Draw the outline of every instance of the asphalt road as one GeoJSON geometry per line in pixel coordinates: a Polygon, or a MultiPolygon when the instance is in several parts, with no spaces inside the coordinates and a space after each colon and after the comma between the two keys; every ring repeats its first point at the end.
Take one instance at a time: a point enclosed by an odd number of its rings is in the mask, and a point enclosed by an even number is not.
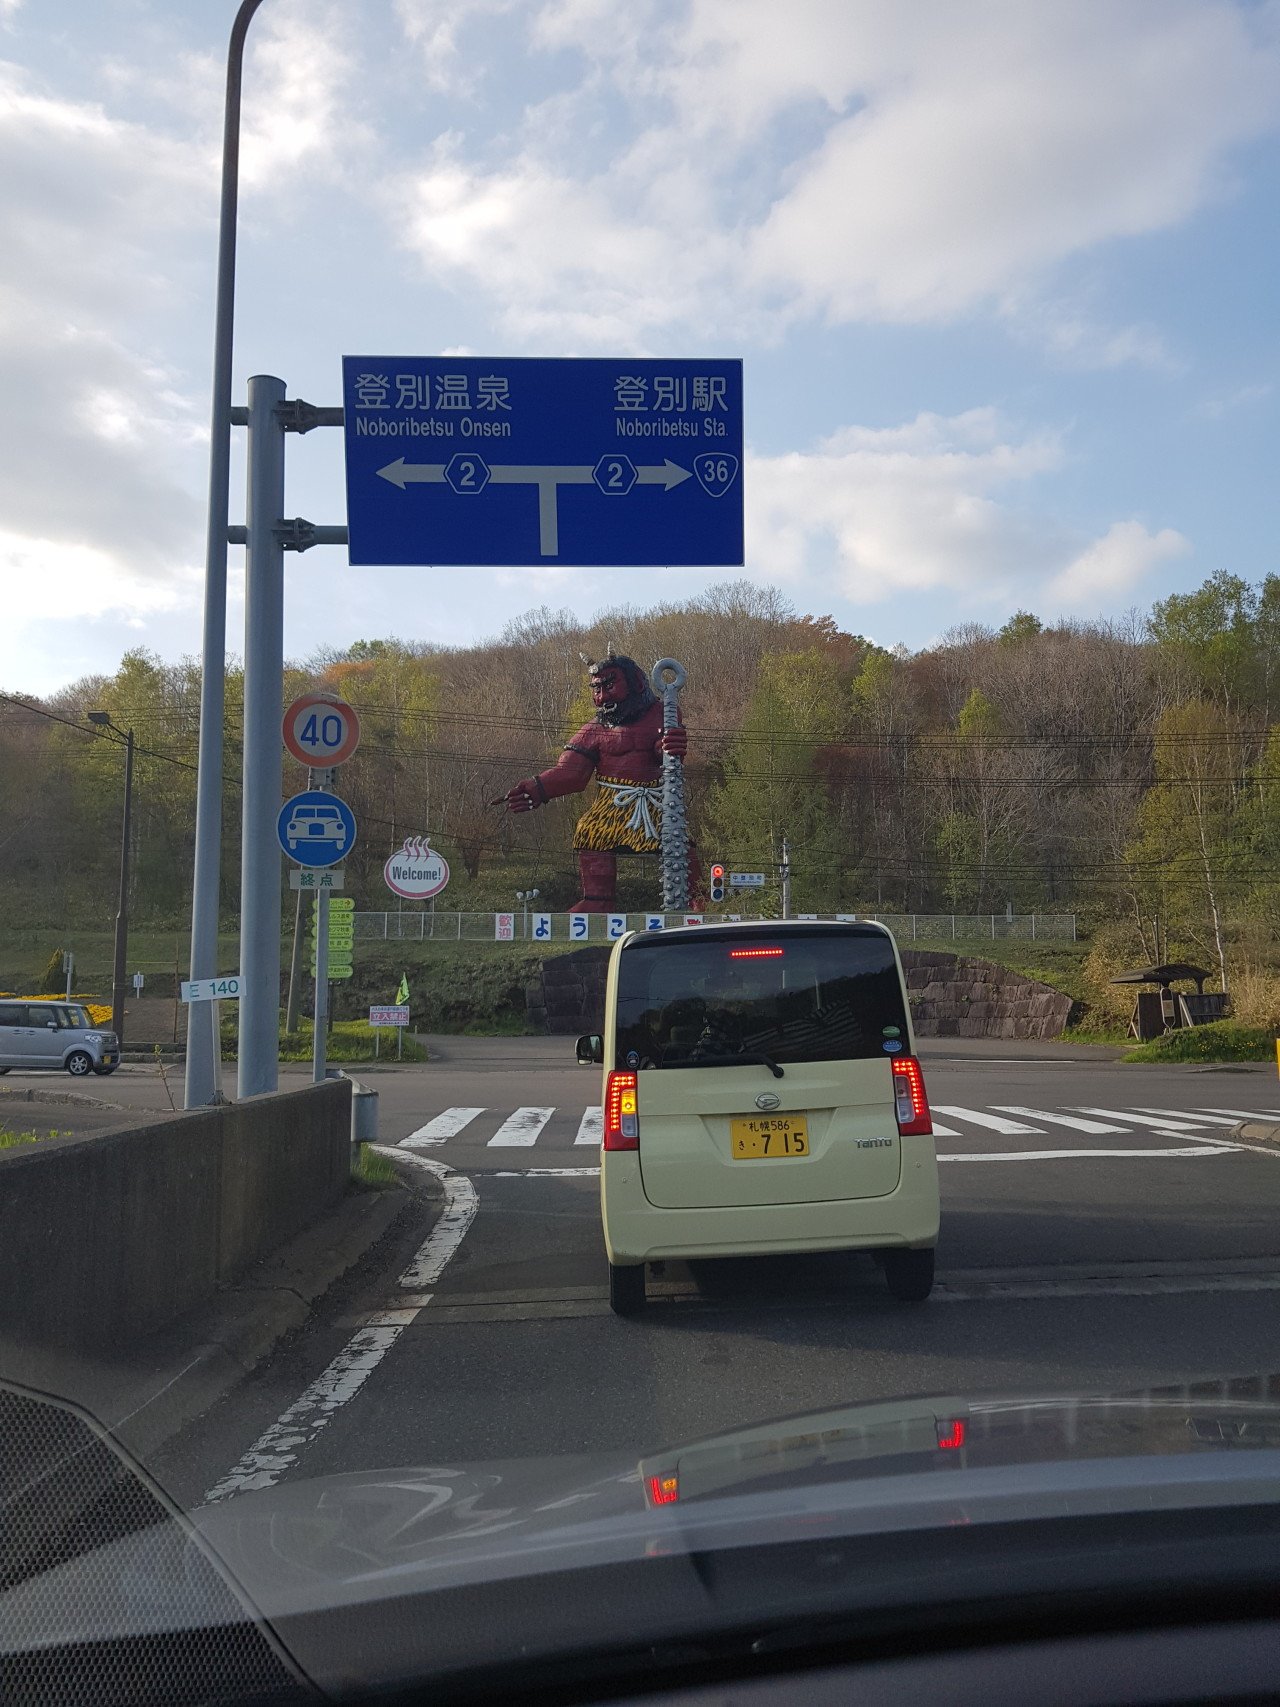
{"type": "Polygon", "coordinates": [[[292,1477],[348,1470],[625,1450],[639,1454],[755,1420],[868,1399],[926,1393],[1089,1391],[1273,1369],[1280,1340],[1280,1153],[1232,1146],[1229,1132],[1240,1114],[1280,1110],[1273,1069],[1138,1069],[1086,1051],[1067,1059],[1034,1049],[936,1045],[924,1056],[942,1163],[943,1225],[936,1293],[923,1307],[894,1303],[869,1259],[840,1256],[669,1266],[651,1278],[651,1309],[634,1323],[610,1315],[599,1227],[592,1118],[598,1074],[565,1063],[571,1042],[451,1039],[430,1066],[367,1076],[380,1095],[381,1135],[419,1179],[448,1189],[451,1208],[439,1225],[425,1196],[294,1341],[186,1433],[153,1468],[185,1504],[292,1477]]]}

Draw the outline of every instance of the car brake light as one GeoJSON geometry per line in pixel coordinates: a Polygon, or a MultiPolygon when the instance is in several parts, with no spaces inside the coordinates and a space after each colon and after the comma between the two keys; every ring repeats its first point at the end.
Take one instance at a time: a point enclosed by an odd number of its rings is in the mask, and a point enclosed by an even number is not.
{"type": "Polygon", "coordinates": [[[679,1497],[678,1478],[675,1474],[661,1476],[652,1476],[647,1479],[647,1485],[650,1504],[655,1506],[668,1504],[677,1502],[679,1497]]]}
{"type": "Polygon", "coordinates": [[[937,1420],[937,1444],[940,1450],[958,1450],[964,1447],[966,1440],[967,1426],[964,1418],[937,1420]]]}
{"type": "Polygon", "coordinates": [[[733,960],[783,957],[785,952],[784,948],[779,946],[733,949],[729,950],[729,958],[733,960]]]}
{"type": "Polygon", "coordinates": [[[608,1151],[635,1151],[639,1146],[638,1111],[638,1078],[635,1072],[614,1072],[609,1073],[605,1097],[603,1127],[603,1150],[608,1151]]]}
{"type": "Polygon", "coordinates": [[[932,1121],[921,1068],[918,1060],[912,1056],[895,1056],[891,1061],[897,1124],[901,1135],[932,1135],[932,1121]]]}

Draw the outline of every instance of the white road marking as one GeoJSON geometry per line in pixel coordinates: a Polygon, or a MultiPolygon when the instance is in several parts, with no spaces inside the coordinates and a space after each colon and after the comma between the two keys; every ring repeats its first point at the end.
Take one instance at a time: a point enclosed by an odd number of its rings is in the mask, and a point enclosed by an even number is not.
{"type": "Polygon", "coordinates": [[[1079,1112],[1113,1118],[1134,1125],[1152,1128],[1167,1134],[1182,1133],[1198,1136],[1198,1128],[1206,1123],[1187,1120],[1186,1116],[1161,1118],[1135,1112],[1131,1110],[1122,1111],[1078,1105],[1079,1112]]]}
{"type": "Polygon", "coordinates": [[[981,1153],[960,1153],[937,1155],[937,1162],[1013,1162],[1087,1158],[1096,1159],[1215,1156],[1225,1154],[1241,1146],[1207,1141],[1193,1146],[1157,1149],[1078,1149],[981,1153]]]}
{"type": "Polygon", "coordinates": [[[1051,1111],[1012,1105],[996,1105],[1005,1113],[1020,1115],[1096,1135],[1119,1134],[1129,1132],[1130,1128],[1051,1111]]]}
{"type": "Polygon", "coordinates": [[[458,1107],[448,1108],[401,1141],[401,1146],[407,1148],[426,1147],[436,1145],[457,1134],[485,1110],[480,1107],[458,1107]]]}
{"type": "Polygon", "coordinates": [[[990,1129],[1002,1135],[1043,1135],[1042,1129],[1006,1119],[1001,1116],[985,1111],[974,1110],[956,1105],[936,1105],[943,1113],[966,1122],[990,1129]]]}
{"type": "MultiPolygon", "coordinates": [[[[408,1290],[434,1287],[461,1243],[477,1213],[478,1201],[473,1183],[466,1175],[455,1173],[446,1164],[414,1155],[411,1159],[416,1165],[434,1173],[444,1187],[445,1206],[431,1233],[400,1277],[397,1285],[408,1290]]],[[[394,1149],[375,1146],[383,1155],[394,1156],[394,1149]]]]}
{"type": "Polygon", "coordinates": [[[603,1108],[597,1105],[585,1108],[575,1139],[575,1145],[598,1145],[602,1140],[603,1108]]]}
{"type": "Polygon", "coordinates": [[[598,1167],[566,1167],[562,1168],[548,1167],[538,1167],[523,1169],[495,1169],[480,1177],[484,1178],[571,1177],[597,1177],[602,1170],[598,1167]]]}
{"type": "Polygon", "coordinates": [[[1225,1109],[1220,1108],[1201,1110],[1206,1113],[1231,1116],[1237,1119],[1277,1119],[1277,1111],[1271,1110],[1261,1110],[1247,1111],[1239,1109],[1225,1109]]]}
{"type": "Polygon", "coordinates": [[[1222,1114],[1213,1114],[1208,1111],[1195,1112],[1183,1109],[1172,1109],[1142,1106],[1136,1112],[1173,1118],[1173,1120],[1201,1126],[1205,1125],[1230,1127],[1236,1123],[1222,1114]]]}
{"type": "MultiPolygon", "coordinates": [[[[957,1138],[963,1135],[957,1130],[949,1127],[933,1119],[932,1124],[932,1134],[936,1137],[957,1138]]],[[[933,1112],[931,1108],[931,1117],[933,1112]]]]}
{"type": "Polygon", "coordinates": [[[555,1107],[519,1107],[502,1124],[488,1142],[488,1147],[530,1147],[535,1143],[540,1133],[555,1111],[555,1107]]]}
{"type": "MultiPolygon", "coordinates": [[[[271,1486],[288,1472],[334,1414],[355,1396],[407,1326],[411,1324],[433,1295],[421,1289],[435,1284],[459,1246],[479,1207],[472,1182],[442,1163],[409,1153],[407,1159],[435,1174],[445,1189],[445,1209],[397,1284],[415,1294],[394,1307],[372,1313],[322,1373],[255,1441],[233,1468],[205,1494],[205,1503],[213,1503],[243,1491],[271,1486]]],[[[377,1144],[371,1148],[382,1155],[393,1159],[401,1149],[377,1144]]]]}

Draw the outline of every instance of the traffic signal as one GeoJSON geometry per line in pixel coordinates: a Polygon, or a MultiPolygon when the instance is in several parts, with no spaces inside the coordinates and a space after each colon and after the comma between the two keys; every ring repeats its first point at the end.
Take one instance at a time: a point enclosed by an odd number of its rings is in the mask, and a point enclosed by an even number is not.
{"type": "Polygon", "coordinates": [[[725,868],[723,864],[716,863],[710,867],[710,897],[713,902],[723,901],[725,897],[725,868]]]}

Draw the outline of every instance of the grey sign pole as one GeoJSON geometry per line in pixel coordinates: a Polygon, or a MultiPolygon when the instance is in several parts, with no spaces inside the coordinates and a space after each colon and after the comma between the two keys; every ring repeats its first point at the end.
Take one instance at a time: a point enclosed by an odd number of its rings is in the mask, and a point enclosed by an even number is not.
{"type": "MultiPolygon", "coordinates": [[[[226,74],[215,316],[200,719],[192,907],[190,975],[192,979],[212,977],[217,973],[222,818],[228,496],[229,483],[235,264],[242,67],[246,34],[261,0],[242,0],[231,29],[226,74]]],[[[220,1056],[214,1029],[217,1003],[192,1003],[189,1010],[184,1103],[189,1109],[221,1099],[220,1056]]]]}
{"type": "Polygon", "coordinates": [[[238,1095],[242,1098],[276,1090],[278,1081],[281,913],[281,856],[275,829],[282,802],[283,761],[280,733],[283,714],[283,547],[281,527],[285,487],[285,430],[280,408],[285,399],[286,384],[276,377],[259,375],[249,379],[243,770],[238,1095]]]}
{"type": "Polygon", "coordinates": [[[327,889],[316,892],[315,909],[316,939],[313,1054],[313,1082],[321,1083],[325,1080],[328,1021],[328,940],[330,909],[330,893],[327,889]]]}
{"type": "MultiPolygon", "coordinates": [[[[683,760],[671,753],[664,753],[662,763],[661,877],[663,911],[684,911],[689,905],[688,880],[688,835],[685,802],[683,760]]],[[[686,683],[686,671],[674,659],[664,658],[655,663],[652,674],[653,685],[662,695],[664,731],[678,726],[678,693],[686,683]]]]}

